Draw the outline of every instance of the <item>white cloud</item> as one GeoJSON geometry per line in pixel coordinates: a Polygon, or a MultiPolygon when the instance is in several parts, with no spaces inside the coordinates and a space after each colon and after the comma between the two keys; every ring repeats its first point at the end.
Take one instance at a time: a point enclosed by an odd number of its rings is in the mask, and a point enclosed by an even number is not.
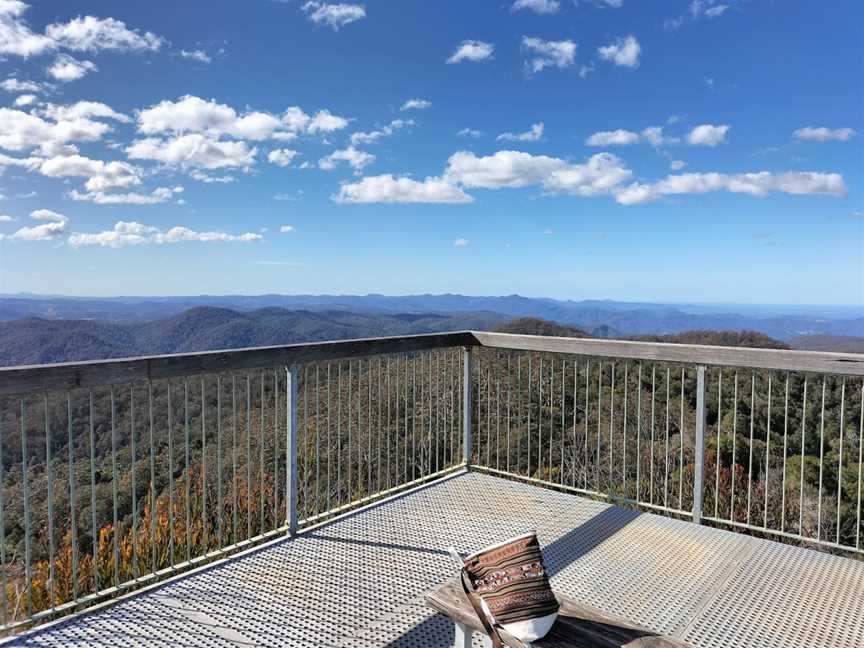
{"type": "Polygon", "coordinates": [[[455,185],[460,185],[470,188],[486,188],[490,189],[523,187],[543,182],[552,172],[567,167],[566,162],[560,159],[539,155],[532,155],[524,152],[503,150],[489,156],[477,157],[473,152],[459,151],[449,158],[444,177],[455,185]]]}
{"type": "Polygon", "coordinates": [[[24,107],[29,106],[33,104],[37,101],[37,96],[33,94],[26,94],[18,96],[15,100],[13,104],[17,107],[24,107]]]}
{"type": "Polygon", "coordinates": [[[75,248],[83,246],[98,246],[116,248],[131,246],[188,242],[252,242],[264,239],[260,234],[250,233],[235,235],[219,231],[198,231],[182,226],[176,226],[166,231],[137,222],[118,221],[113,229],[93,234],[83,233],[73,233],[68,240],[69,245],[75,248]]]}
{"type": "Polygon", "coordinates": [[[544,126],[543,122],[539,122],[532,125],[528,131],[520,133],[505,132],[497,136],[495,140],[502,141],[527,141],[531,142],[538,141],[542,138],[544,131],[544,126]]]}
{"type": "Polygon", "coordinates": [[[85,60],[78,60],[65,54],[58,55],[53,64],[46,69],[48,75],[57,80],[63,82],[68,82],[78,80],[82,78],[87,74],[98,70],[97,66],[93,62],[85,60]]]}
{"type": "Polygon", "coordinates": [[[349,146],[348,148],[335,151],[319,161],[319,167],[324,170],[332,170],[336,168],[338,162],[342,161],[347,162],[356,172],[375,161],[375,156],[366,152],[357,149],[353,146],[349,146]]]}
{"type": "Polygon", "coordinates": [[[804,172],[786,172],[776,173],[762,172],[729,175],[718,173],[693,173],[667,176],[664,180],[653,183],[636,183],[625,188],[616,194],[616,199],[620,204],[629,205],[650,202],[669,195],[696,194],[723,191],[734,193],[740,193],[761,197],[773,192],[777,192],[795,195],[819,195],[844,196],[847,190],[841,175],[834,173],[804,172]]]}
{"type": "Polygon", "coordinates": [[[41,84],[32,81],[24,80],[20,80],[14,77],[10,77],[0,82],[0,88],[8,92],[21,92],[38,93],[43,89],[41,84]]]}
{"type": "Polygon", "coordinates": [[[483,135],[483,131],[478,130],[476,129],[464,128],[457,132],[457,136],[464,137],[478,138],[483,135]]]}
{"type": "Polygon", "coordinates": [[[15,151],[23,151],[39,148],[45,155],[53,155],[67,147],[70,142],[91,142],[99,140],[106,133],[112,130],[110,125],[87,118],[61,119],[54,121],[47,121],[36,115],[8,108],[0,108],[0,148],[15,151]]]}
{"type": "Polygon", "coordinates": [[[80,16],[64,24],[55,23],[46,27],[46,35],[60,46],[77,51],[95,52],[102,50],[125,51],[158,51],[165,43],[164,39],[152,33],[127,28],[124,22],[111,18],[102,19],[91,16],[80,16]]]}
{"type": "Polygon", "coordinates": [[[27,57],[39,55],[52,50],[56,48],[56,44],[51,38],[33,32],[23,19],[23,15],[29,7],[26,3],[16,0],[0,0],[0,54],[27,57]]]}
{"type": "Polygon", "coordinates": [[[837,141],[847,141],[856,135],[856,131],[850,128],[831,129],[826,127],[804,127],[798,129],[793,132],[793,137],[798,140],[805,141],[816,141],[823,142],[832,140],[837,141]]]}
{"type": "Polygon", "coordinates": [[[365,5],[342,3],[325,3],[314,1],[308,1],[302,7],[303,11],[307,14],[308,19],[314,23],[327,25],[336,31],[340,28],[351,23],[366,17],[365,5]]]}
{"type": "Polygon", "coordinates": [[[289,225],[285,224],[287,225],[281,225],[279,231],[282,233],[291,233],[295,231],[295,227],[293,225],[289,225]]]}
{"type": "Polygon", "coordinates": [[[343,129],[348,126],[349,120],[343,117],[334,115],[325,109],[317,112],[308,122],[306,129],[310,134],[325,133],[331,132],[343,129]]]}
{"type": "Polygon", "coordinates": [[[134,141],[125,150],[130,159],[154,160],[172,166],[183,168],[219,169],[224,168],[248,168],[253,164],[257,149],[248,147],[246,143],[241,141],[225,141],[214,139],[200,133],[191,133],[167,139],[149,138],[134,141]]]}
{"type": "Polygon", "coordinates": [[[105,162],[88,158],[77,154],[56,156],[46,160],[39,166],[39,172],[43,175],[54,178],[71,177],[89,177],[85,185],[88,191],[100,192],[109,189],[126,187],[140,184],[141,180],[139,170],[126,162],[120,161],[105,162]]]}
{"type": "Polygon", "coordinates": [[[369,144],[374,143],[383,138],[392,136],[397,131],[409,127],[414,126],[415,122],[411,119],[406,120],[400,119],[394,119],[387,125],[380,129],[369,132],[356,132],[351,135],[350,140],[353,145],[362,144],[369,144]]]}
{"type": "Polygon", "coordinates": [[[402,105],[400,109],[401,111],[414,110],[419,110],[431,108],[432,104],[430,101],[422,99],[409,99],[402,105]]]}
{"type": "Polygon", "coordinates": [[[14,240],[39,241],[54,240],[65,233],[68,225],[68,217],[53,211],[45,209],[40,209],[31,212],[30,218],[43,223],[29,227],[22,227],[7,238],[14,240]]]}
{"type": "Polygon", "coordinates": [[[544,188],[551,191],[586,197],[605,195],[612,193],[624,182],[632,178],[632,172],[623,165],[622,161],[615,156],[608,153],[601,153],[591,156],[584,164],[569,164],[565,167],[552,172],[550,176],[543,181],[544,188]]]}
{"type": "Polygon", "coordinates": [[[201,49],[188,50],[180,49],[179,55],[183,58],[207,64],[211,63],[212,58],[205,50],[201,49]]]}
{"type": "Polygon", "coordinates": [[[461,204],[473,202],[473,198],[443,178],[429,177],[420,182],[406,177],[395,177],[389,173],[385,175],[365,177],[357,182],[342,184],[339,193],[333,196],[334,201],[340,203],[454,203],[461,204]]]}
{"type": "Polygon", "coordinates": [[[585,140],[588,146],[617,146],[630,145],[639,142],[640,137],[637,133],[621,129],[611,131],[603,131],[594,133],[585,140]]]}
{"type": "Polygon", "coordinates": [[[81,202],[91,202],[97,204],[127,204],[144,205],[164,203],[172,199],[177,194],[183,192],[183,187],[159,187],[149,194],[143,194],[135,192],[127,193],[105,193],[101,191],[89,191],[85,193],[74,190],[69,193],[69,197],[73,200],[81,202]]]}
{"type": "Polygon", "coordinates": [[[42,113],[46,116],[58,122],[65,121],[71,121],[94,118],[100,118],[111,119],[123,123],[127,123],[131,122],[131,118],[126,115],[116,111],[106,104],[100,102],[88,101],[80,101],[73,104],[64,105],[48,104],[42,109],[42,113]]]}
{"type": "Polygon", "coordinates": [[[214,176],[194,169],[189,172],[189,176],[194,180],[207,184],[226,184],[234,182],[235,178],[230,175],[214,176]]]}
{"type": "Polygon", "coordinates": [[[453,243],[453,247],[460,248],[466,248],[470,246],[470,240],[463,238],[458,238],[453,243]]]}
{"type": "Polygon", "coordinates": [[[12,222],[16,220],[14,217],[5,214],[1,214],[3,215],[0,215],[0,222],[12,222]]]}
{"type": "Polygon", "coordinates": [[[446,61],[449,64],[455,64],[463,61],[478,62],[493,58],[494,46],[493,44],[477,40],[463,40],[457,47],[455,51],[446,61]]]}
{"type": "Polygon", "coordinates": [[[531,73],[537,73],[548,67],[556,67],[565,68],[570,67],[575,63],[576,43],[571,40],[553,41],[547,41],[534,37],[522,37],[522,48],[530,53],[531,57],[525,64],[527,70],[531,73]]]}
{"type": "Polygon", "coordinates": [[[277,117],[268,113],[254,111],[238,115],[236,111],[229,106],[191,95],[185,95],[177,101],[164,100],[147,109],[138,112],[138,131],[147,134],[155,134],[167,132],[205,132],[214,135],[225,135],[236,138],[256,140],[271,139],[283,126],[283,122],[277,117]]]}
{"type": "Polygon", "coordinates": [[[720,0],[691,0],[685,12],[676,17],[665,20],[663,24],[666,29],[679,29],[686,21],[697,21],[703,18],[713,19],[723,15],[731,8],[731,2],[721,3],[720,0]]]}
{"type": "Polygon", "coordinates": [[[522,10],[531,10],[538,14],[554,14],[558,12],[560,8],[560,2],[557,0],[515,0],[511,6],[511,10],[515,11],[522,10]]]}
{"type": "Polygon", "coordinates": [[[687,143],[691,145],[716,146],[725,142],[726,136],[731,127],[727,125],[718,125],[704,124],[695,127],[690,131],[686,137],[687,143]]]}
{"type": "Polygon", "coordinates": [[[613,62],[617,65],[634,68],[639,66],[639,58],[641,51],[641,47],[637,40],[634,36],[630,35],[616,40],[608,45],[599,47],[598,54],[601,59],[613,62]]]}
{"type": "Polygon", "coordinates": [[[672,160],[670,163],[670,169],[674,171],[680,170],[686,166],[686,162],[679,160],[672,160]]]}
{"type": "Polygon", "coordinates": [[[267,157],[268,161],[281,167],[288,167],[292,161],[299,153],[298,151],[285,148],[275,149],[269,152],[267,157]]]}

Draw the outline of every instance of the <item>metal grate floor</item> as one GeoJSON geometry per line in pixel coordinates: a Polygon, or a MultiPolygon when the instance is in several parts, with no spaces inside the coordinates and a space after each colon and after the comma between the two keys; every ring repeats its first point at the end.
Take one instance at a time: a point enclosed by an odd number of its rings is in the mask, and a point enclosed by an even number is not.
{"type": "Polygon", "coordinates": [[[159,588],[127,598],[114,605],[20,635],[7,645],[29,646],[127,646],[202,647],[271,646],[345,648],[369,646],[440,648],[451,644],[453,623],[423,606],[423,594],[455,572],[447,547],[470,551],[533,527],[538,530],[555,588],[596,607],[664,633],[681,637],[697,646],[854,647],[864,646],[864,562],[840,558],[650,514],[642,514],[570,495],[477,473],[457,475],[306,533],[171,581],[159,588]]]}

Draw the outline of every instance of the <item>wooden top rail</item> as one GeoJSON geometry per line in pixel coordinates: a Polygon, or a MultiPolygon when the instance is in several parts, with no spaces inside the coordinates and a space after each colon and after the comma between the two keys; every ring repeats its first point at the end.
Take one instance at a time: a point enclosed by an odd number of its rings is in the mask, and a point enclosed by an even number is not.
{"type": "Polygon", "coordinates": [[[818,352],[664,343],[522,335],[486,332],[472,332],[479,346],[515,350],[560,353],[599,357],[680,363],[692,365],[722,366],[759,369],[826,373],[854,376],[864,376],[864,354],[818,352]]]}
{"type": "Polygon", "coordinates": [[[119,359],[0,368],[0,396],[84,388],[149,380],[294,365],[318,361],[356,359],[382,354],[415,352],[444,348],[477,346],[522,351],[547,352],[632,360],[660,361],[686,364],[825,373],[852,376],[864,376],[864,355],[695,345],[554,337],[468,331],[294,344],[288,345],[119,359]]]}
{"type": "Polygon", "coordinates": [[[459,346],[476,346],[474,335],[468,331],[447,333],[371,338],[204,352],[82,362],[77,362],[0,368],[0,396],[5,395],[58,391],[148,380],[172,378],[237,370],[248,370],[300,364],[317,361],[354,359],[382,354],[412,352],[459,346]]]}

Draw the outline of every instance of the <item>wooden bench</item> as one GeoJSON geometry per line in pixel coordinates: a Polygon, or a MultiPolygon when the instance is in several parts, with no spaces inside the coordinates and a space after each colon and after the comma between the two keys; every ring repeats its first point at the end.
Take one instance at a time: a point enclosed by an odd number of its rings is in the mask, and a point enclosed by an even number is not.
{"type": "MultiPolygon", "coordinates": [[[[647,630],[618,617],[613,617],[563,596],[558,596],[560,607],[558,619],[548,635],[531,645],[536,648],[567,648],[571,647],[590,648],[693,648],[688,643],[647,630]]],[[[454,648],[470,648],[472,632],[486,633],[457,580],[451,580],[430,592],[425,597],[427,605],[452,619],[456,625],[454,648]]],[[[499,630],[503,643],[512,648],[525,648],[525,644],[504,632],[499,630]]]]}

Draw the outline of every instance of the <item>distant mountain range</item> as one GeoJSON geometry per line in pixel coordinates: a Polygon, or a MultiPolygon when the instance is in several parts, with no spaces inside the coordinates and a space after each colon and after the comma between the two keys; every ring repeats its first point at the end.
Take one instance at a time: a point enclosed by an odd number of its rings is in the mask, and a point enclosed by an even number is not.
{"type": "Polygon", "coordinates": [[[147,321],[60,320],[29,317],[0,323],[0,366],[61,362],[274,345],[314,341],[472,329],[489,329],[508,319],[496,313],[416,314],[359,313],[344,311],[309,311],[268,308],[245,312],[204,306],[196,307],[168,317],[147,321]]]}
{"type": "Polygon", "coordinates": [[[329,295],[288,295],[80,298],[31,295],[0,296],[0,321],[34,317],[52,320],[87,319],[114,322],[138,322],[170,317],[191,308],[203,306],[246,312],[274,308],[333,313],[337,311],[395,316],[406,314],[440,314],[453,318],[457,313],[476,314],[481,313],[502,318],[536,317],[580,328],[595,336],[614,337],[641,335],[668,335],[694,330],[747,330],[760,332],[777,339],[788,340],[797,336],[861,336],[864,332],[864,313],[861,308],[842,306],[787,306],[660,304],[595,300],[576,301],[525,297],[517,295],[480,297],[450,294],[394,296],[372,294],[355,296],[329,295]]]}

